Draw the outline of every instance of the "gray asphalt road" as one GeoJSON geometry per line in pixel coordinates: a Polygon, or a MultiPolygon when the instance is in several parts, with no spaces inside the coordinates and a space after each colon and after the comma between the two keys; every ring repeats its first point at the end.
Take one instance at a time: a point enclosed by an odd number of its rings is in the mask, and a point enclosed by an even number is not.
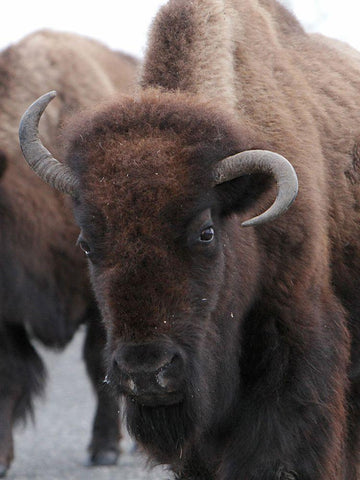
{"type": "Polygon", "coordinates": [[[49,376],[45,400],[37,402],[35,407],[36,421],[33,426],[30,422],[25,428],[19,427],[15,433],[16,458],[7,476],[9,480],[150,480],[167,480],[172,476],[159,467],[152,470],[146,469],[144,459],[139,455],[130,454],[132,444],[129,438],[125,439],[122,446],[124,451],[117,467],[104,467],[90,468],[83,466],[86,458],[86,447],[89,440],[90,427],[95,404],[93,395],[85,373],[84,365],[81,358],[83,332],[80,331],[66,350],[60,354],[37,348],[47,365],[49,376]]]}

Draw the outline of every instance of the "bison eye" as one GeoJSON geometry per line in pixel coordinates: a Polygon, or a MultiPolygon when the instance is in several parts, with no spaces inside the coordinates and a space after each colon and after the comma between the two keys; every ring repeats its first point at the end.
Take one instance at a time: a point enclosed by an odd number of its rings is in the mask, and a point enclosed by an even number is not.
{"type": "Polygon", "coordinates": [[[77,243],[87,256],[90,255],[91,251],[91,249],[89,245],[86,241],[81,238],[79,238],[77,242],[77,243]]]}
{"type": "Polygon", "coordinates": [[[212,227],[208,227],[201,232],[200,237],[200,241],[205,243],[209,243],[213,240],[215,235],[214,228],[212,227]]]}

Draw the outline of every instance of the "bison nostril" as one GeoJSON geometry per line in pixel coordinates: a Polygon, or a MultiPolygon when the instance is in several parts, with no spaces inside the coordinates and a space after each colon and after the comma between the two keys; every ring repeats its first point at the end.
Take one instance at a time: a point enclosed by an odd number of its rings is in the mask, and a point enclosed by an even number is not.
{"type": "Polygon", "coordinates": [[[181,360],[178,355],[174,355],[170,362],[168,362],[159,369],[158,370],[155,377],[157,383],[161,388],[165,389],[169,392],[173,391],[174,385],[174,377],[178,377],[180,372],[181,366],[181,360]]]}
{"type": "Polygon", "coordinates": [[[170,379],[165,377],[164,370],[161,370],[156,376],[156,380],[160,387],[161,387],[165,389],[169,385],[170,379]]]}

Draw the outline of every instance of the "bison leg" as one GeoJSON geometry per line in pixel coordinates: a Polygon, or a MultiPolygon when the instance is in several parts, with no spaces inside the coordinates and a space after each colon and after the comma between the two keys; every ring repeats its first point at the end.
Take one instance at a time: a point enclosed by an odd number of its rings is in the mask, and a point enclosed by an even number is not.
{"type": "Polygon", "coordinates": [[[32,395],[41,393],[43,387],[45,376],[45,368],[39,356],[29,341],[25,328],[21,325],[17,325],[8,323],[4,323],[0,328],[0,477],[4,477],[14,457],[13,447],[13,440],[12,429],[17,420],[25,419],[26,415],[32,412],[32,395]]]}
{"type": "Polygon", "coordinates": [[[89,447],[89,454],[88,465],[112,465],[116,464],[120,452],[119,443],[121,437],[119,417],[119,406],[118,402],[108,390],[107,386],[104,384],[105,370],[103,352],[105,345],[105,332],[96,309],[88,316],[87,331],[84,347],[84,356],[88,373],[92,383],[97,399],[97,407],[93,423],[92,438],[89,447]]]}

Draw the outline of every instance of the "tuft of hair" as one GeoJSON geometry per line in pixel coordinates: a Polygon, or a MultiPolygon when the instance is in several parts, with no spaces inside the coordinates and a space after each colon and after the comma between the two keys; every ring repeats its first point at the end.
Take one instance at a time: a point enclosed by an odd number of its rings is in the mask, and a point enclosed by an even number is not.
{"type": "Polygon", "coordinates": [[[160,463],[168,463],[170,457],[175,462],[181,458],[183,450],[192,430],[191,414],[183,403],[167,406],[154,407],[144,406],[127,399],[125,412],[127,428],[131,436],[135,438],[138,443],[160,463]]]}

